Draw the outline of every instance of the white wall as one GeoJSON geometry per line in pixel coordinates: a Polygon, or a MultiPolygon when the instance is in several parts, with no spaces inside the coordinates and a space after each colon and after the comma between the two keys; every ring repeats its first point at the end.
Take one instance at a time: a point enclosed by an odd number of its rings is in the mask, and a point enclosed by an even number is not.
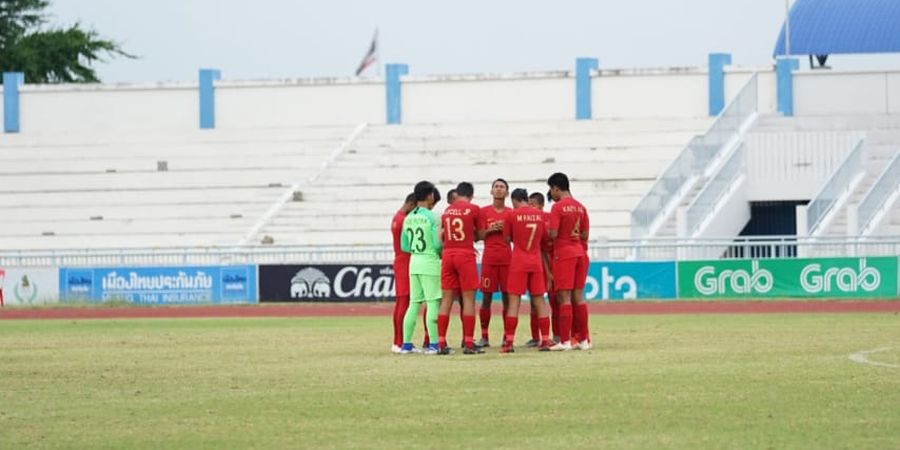
{"type": "Polygon", "coordinates": [[[127,87],[94,85],[90,86],[52,86],[26,85],[20,88],[20,133],[53,133],[73,131],[114,130],[193,130],[199,128],[199,95],[196,87],[171,85],[166,87],[142,86],[127,87]]]}
{"type": "Polygon", "coordinates": [[[900,114],[900,72],[866,72],[862,71],[848,72],[838,72],[826,70],[800,72],[794,73],[794,115],[873,114],[900,114]]]}
{"type": "Polygon", "coordinates": [[[382,82],[348,83],[324,83],[302,84],[292,82],[276,83],[224,83],[217,84],[215,90],[216,128],[227,129],[275,127],[293,127],[307,125],[342,124],[367,122],[383,124],[385,116],[385,88],[382,82]]]}
{"type": "MultiPolygon", "coordinates": [[[[103,130],[152,130],[156,131],[195,130],[199,127],[199,96],[196,85],[163,83],[142,85],[72,85],[50,86],[26,85],[21,88],[21,133],[92,132],[103,130]]],[[[497,75],[405,76],[402,80],[403,123],[487,121],[573,120],[575,115],[575,78],[569,71],[497,75]]],[[[216,126],[221,129],[280,127],[327,124],[385,123],[385,84],[382,79],[323,78],[233,82],[216,82],[216,126]]],[[[708,75],[705,69],[676,69],[601,70],[592,72],[592,102],[594,119],[613,119],[706,117],[708,109],[708,75]]],[[[900,72],[854,72],[807,71],[794,73],[795,114],[814,115],[860,113],[900,113],[900,72]]],[[[776,106],[775,74],[771,67],[756,69],[735,67],[726,69],[725,83],[726,101],[732,99],[754,71],[759,73],[759,108],[761,113],[773,113],[776,106]]]]}

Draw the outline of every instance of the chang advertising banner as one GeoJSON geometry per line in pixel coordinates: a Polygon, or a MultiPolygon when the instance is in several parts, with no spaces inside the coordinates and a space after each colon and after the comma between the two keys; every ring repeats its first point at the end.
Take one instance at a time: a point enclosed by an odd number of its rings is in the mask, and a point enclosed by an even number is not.
{"type": "Polygon", "coordinates": [[[123,267],[101,268],[60,268],[58,281],[59,291],[64,301],[102,301],[119,300],[137,304],[163,305],[253,303],[257,301],[256,266],[187,266],[183,267],[123,267]]]}
{"type": "Polygon", "coordinates": [[[898,259],[894,257],[869,257],[862,258],[782,259],[748,260],[692,261],[678,263],[678,294],[680,298],[726,298],[749,297],[769,298],[786,297],[836,297],[849,298],[896,297],[898,293],[898,259]]]}
{"type": "Polygon", "coordinates": [[[674,262],[591,262],[589,269],[584,294],[586,300],[631,300],[654,299],[676,299],[676,267],[674,262]]]}
{"type": "Polygon", "coordinates": [[[36,268],[0,267],[0,295],[5,306],[16,306],[55,303],[59,302],[59,270],[55,268],[36,268]]]}
{"type": "Polygon", "coordinates": [[[393,267],[389,264],[373,265],[339,264],[335,265],[259,265],[259,278],[260,286],[259,299],[263,302],[347,301],[362,301],[393,300],[395,291],[393,267]]]}

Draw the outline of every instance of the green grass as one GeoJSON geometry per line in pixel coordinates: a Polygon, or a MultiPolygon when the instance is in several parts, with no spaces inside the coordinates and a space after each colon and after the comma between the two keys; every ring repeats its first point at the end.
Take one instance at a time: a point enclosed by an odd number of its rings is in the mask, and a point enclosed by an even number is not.
{"type": "MultiPolygon", "coordinates": [[[[523,349],[512,355],[430,357],[389,355],[389,323],[387,318],[292,319],[203,319],[88,321],[0,321],[0,447],[5,448],[445,448],[737,448],[900,448],[900,369],[869,366],[849,361],[849,353],[890,346],[889,351],[871,355],[872,360],[894,364],[900,361],[900,316],[893,314],[819,314],[813,315],[593,316],[592,323],[597,350],[551,355],[523,349]]],[[[518,342],[526,339],[527,319],[523,316],[518,342]]],[[[452,322],[451,340],[458,342],[458,322],[452,322]]]]}

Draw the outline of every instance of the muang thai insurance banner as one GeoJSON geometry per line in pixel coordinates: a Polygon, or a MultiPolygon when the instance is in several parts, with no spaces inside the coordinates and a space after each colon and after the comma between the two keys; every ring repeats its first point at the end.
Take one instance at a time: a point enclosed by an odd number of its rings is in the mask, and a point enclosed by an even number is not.
{"type": "Polygon", "coordinates": [[[869,257],[861,258],[784,259],[693,261],[678,262],[678,294],[680,298],[793,297],[842,297],[849,298],[896,297],[898,293],[898,257],[869,257]]]}
{"type": "Polygon", "coordinates": [[[137,304],[165,305],[247,303],[257,302],[256,266],[186,266],[182,267],[120,267],[98,268],[61,268],[59,272],[59,292],[63,301],[102,301],[119,300],[137,304]]]}

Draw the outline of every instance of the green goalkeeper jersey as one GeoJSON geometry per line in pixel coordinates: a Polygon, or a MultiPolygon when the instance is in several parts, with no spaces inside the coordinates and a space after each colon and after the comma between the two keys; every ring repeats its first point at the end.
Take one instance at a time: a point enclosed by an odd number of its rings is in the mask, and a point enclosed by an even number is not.
{"type": "Polygon", "coordinates": [[[403,223],[401,235],[401,250],[411,254],[409,269],[409,274],[441,276],[441,252],[442,244],[434,214],[427,208],[417,207],[408,214],[403,223]]]}

